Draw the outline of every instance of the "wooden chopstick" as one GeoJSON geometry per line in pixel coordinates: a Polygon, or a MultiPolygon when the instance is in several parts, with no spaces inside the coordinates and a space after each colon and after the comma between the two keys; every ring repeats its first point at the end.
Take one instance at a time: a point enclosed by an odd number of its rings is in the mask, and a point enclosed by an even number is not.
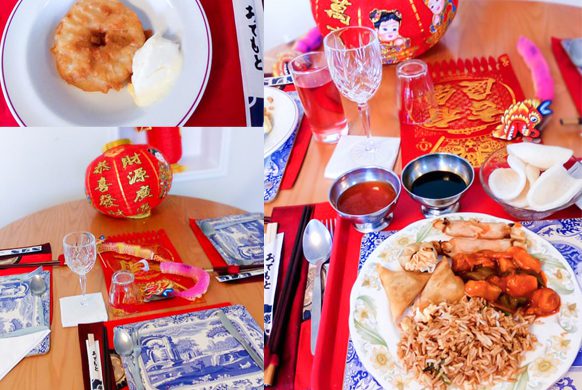
{"type": "Polygon", "coordinates": [[[22,263],[10,264],[0,265],[0,270],[4,269],[19,268],[30,268],[42,266],[59,266],[61,263],[58,261],[50,261],[48,262],[24,263],[22,263]]]}
{"type": "Polygon", "coordinates": [[[292,307],[292,303],[300,278],[300,273],[303,262],[303,251],[302,244],[303,234],[307,224],[311,218],[313,207],[311,204],[304,207],[298,231],[295,241],[288,270],[285,276],[284,282],[275,306],[275,311],[272,324],[272,328],[270,336],[267,342],[271,356],[271,360],[268,367],[265,368],[264,377],[264,384],[267,386],[272,386],[276,380],[277,368],[280,364],[281,349],[282,345],[283,331],[286,327],[292,307]]]}

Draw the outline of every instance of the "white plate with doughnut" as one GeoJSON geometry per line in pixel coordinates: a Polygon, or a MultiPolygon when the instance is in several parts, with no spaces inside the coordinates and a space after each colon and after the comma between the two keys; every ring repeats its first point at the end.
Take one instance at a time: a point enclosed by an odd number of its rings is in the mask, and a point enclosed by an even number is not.
{"type": "Polygon", "coordinates": [[[205,13],[198,0],[120,0],[123,4],[135,12],[145,30],[151,30],[179,43],[183,59],[182,70],[170,92],[162,99],[148,107],[138,107],[134,102],[126,86],[119,90],[110,89],[108,93],[86,92],[64,81],[58,73],[54,57],[51,52],[57,27],[76,0],[20,0],[14,8],[5,27],[0,48],[1,78],[2,89],[9,108],[20,125],[29,126],[180,126],[185,124],[201,100],[209,78],[212,59],[212,48],[210,30],[205,13]]]}

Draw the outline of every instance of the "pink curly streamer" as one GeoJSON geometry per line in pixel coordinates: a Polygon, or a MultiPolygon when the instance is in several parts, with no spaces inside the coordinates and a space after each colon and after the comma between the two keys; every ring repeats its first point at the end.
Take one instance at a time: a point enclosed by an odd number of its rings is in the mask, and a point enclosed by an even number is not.
{"type": "Polygon", "coordinates": [[[518,52],[522,56],[532,75],[536,97],[541,101],[549,100],[553,100],[554,96],[554,82],[552,78],[548,64],[540,50],[532,41],[523,36],[518,39],[517,48],[518,52]]]}
{"type": "Polygon", "coordinates": [[[205,294],[209,286],[210,280],[209,274],[201,268],[181,263],[171,262],[162,262],[159,267],[163,273],[171,274],[193,278],[197,283],[191,288],[181,292],[176,292],[176,296],[193,301],[205,294]]]}

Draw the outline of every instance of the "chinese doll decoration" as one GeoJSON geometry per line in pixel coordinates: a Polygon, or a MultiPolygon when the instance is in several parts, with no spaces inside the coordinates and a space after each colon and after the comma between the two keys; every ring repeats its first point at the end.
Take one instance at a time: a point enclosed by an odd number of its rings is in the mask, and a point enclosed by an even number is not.
{"type": "Polygon", "coordinates": [[[361,25],[373,28],[377,31],[382,50],[383,62],[387,64],[394,64],[418,56],[436,44],[444,34],[456,14],[458,0],[311,0],[312,12],[319,29],[324,36],[330,32],[343,27],[361,25]]]}
{"type": "Polygon", "coordinates": [[[172,181],[172,173],[170,165],[159,151],[148,145],[132,145],[129,140],[125,139],[106,144],[104,153],[91,162],[86,170],[85,189],[87,197],[92,206],[102,213],[116,218],[143,218],[149,216],[153,208],[160,204],[169,192],[172,181]]]}

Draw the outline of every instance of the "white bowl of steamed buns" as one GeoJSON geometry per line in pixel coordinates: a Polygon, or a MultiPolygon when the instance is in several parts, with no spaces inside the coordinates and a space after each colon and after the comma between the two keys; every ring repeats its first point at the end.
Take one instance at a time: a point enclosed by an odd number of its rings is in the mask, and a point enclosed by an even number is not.
{"type": "Polygon", "coordinates": [[[572,205],[582,197],[582,164],[574,158],[572,150],[561,147],[522,142],[508,145],[491,154],[483,164],[480,170],[480,179],[485,191],[511,215],[521,220],[537,220],[546,218],[556,212],[572,205]],[[581,173],[575,174],[576,168],[581,173]]]}

